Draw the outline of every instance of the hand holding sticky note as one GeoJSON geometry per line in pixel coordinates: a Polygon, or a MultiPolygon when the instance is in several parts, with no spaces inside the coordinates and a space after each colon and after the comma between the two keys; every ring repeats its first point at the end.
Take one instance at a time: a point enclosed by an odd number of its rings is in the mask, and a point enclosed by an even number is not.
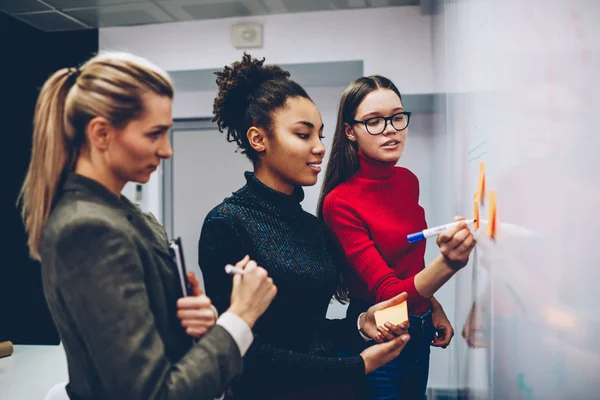
{"type": "Polygon", "coordinates": [[[404,292],[392,298],[371,306],[366,312],[361,313],[357,321],[358,328],[362,335],[370,338],[378,342],[393,340],[396,336],[400,336],[407,333],[408,319],[408,313],[406,303],[408,293],[404,292]]]}
{"type": "Polygon", "coordinates": [[[383,309],[374,312],[374,316],[377,327],[384,327],[386,322],[390,322],[391,324],[398,325],[404,322],[408,321],[407,301],[403,301],[402,303],[383,309]]]}

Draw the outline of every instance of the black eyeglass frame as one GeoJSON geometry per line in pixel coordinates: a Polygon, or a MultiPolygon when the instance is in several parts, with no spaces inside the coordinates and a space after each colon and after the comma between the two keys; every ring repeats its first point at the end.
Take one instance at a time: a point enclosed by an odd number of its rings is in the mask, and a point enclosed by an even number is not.
{"type": "Polygon", "coordinates": [[[412,112],[403,111],[394,114],[388,117],[383,117],[379,116],[373,117],[363,120],[351,120],[352,123],[357,124],[363,124],[366,130],[369,134],[374,136],[382,134],[387,128],[389,122],[393,128],[397,131],[401,131],[407,128],[409,125],[412,112]],[[381,132],[377,133],[371,133],[368,126],[368,122],[375,119],[384,119],[384,126],[381,132]],[[405,128],[400,129],[396,128],[393,123],[393,118],[401,114],[405,115],[407,119],[405,128]]]}

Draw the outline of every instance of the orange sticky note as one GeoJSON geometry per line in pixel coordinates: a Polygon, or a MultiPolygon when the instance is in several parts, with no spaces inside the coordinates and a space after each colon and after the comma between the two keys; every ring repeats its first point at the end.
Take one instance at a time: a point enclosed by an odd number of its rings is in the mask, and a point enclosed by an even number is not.
{"type": "Polygon", "coordinates": [[[488,220],[489,220],[487,228],[487,233],[492,239],[496,239],[497,225],[497,220],[496,197],[496,193],[492,190],[489,195],[489,209],[488,220]]]}
{"type": "Polygon", "coordinates": [[[389,322],[393,324],[398,325],[403,322],[408,321],[407,301],[401,303],[375,312],[374,315],[377,326],[384,327],[386,322],[389,322]]]}
{"type": "Polygon", "coordinates": [[[480,162],[480,171],[477,192],[476,196],[478,196],[481,204],[483,205],[484,203],[485,191],[485,167],[483,162],[480,162]]]}
{"type": "Polygon", "coordinates": [[[479,228],[479,202],[480,202],[479,197],[477,192],[474,197],[474,208],[473,217],[475,221],[474,224],[474,228],[475,230],[479,228]]]}

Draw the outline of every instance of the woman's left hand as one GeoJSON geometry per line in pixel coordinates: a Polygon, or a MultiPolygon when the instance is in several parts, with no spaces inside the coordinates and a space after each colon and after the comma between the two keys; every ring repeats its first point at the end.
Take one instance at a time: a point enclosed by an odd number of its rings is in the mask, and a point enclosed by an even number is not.
{"type": "Polygon", "coordinates": [[[374,315],[375,312],[401,303],[407,299],[407,293],[404,292],[390,299],[371,306],[367,311],[360,316],[359,323],[362,332],[373,340],[380,343],[392,340],[405,333],[409,326],[408,320],[398,325],[397,325],[386,322],[384,326],[377,326],[374,315]]]}
{"type": "Polygon", "coordinates": [[[434,307],[432,303],[432,321],[436,331],[434,338],[430,346],[445,348],[449,345],[454,335],[454,330],[443,309],[441,305],[438,302],[434,307]]]}
{"type": "Polygon", "coordinates": [[[187,277],[192,287],[193,296],[188,296],[181,298],[177,301],[177,316],[181,322],[181,325],[186,329],[186,333],[193,337],[198,338],[207,333],[210,328],[216,323],[217,317],[216,311],[212,304],[211,300],[203,292],[197,278],[193,273],[189,272],[187,277]]]}

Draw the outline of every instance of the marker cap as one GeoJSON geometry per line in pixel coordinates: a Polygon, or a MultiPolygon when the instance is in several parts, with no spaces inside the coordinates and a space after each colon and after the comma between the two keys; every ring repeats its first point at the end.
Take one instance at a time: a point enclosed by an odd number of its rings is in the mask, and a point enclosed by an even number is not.
{"type": "Polygon", "coordinates": [[[416,233],[407,235],[408,242],[411,243],[411,244],[425,239],[424,233],[423,232],[420,232],[416,233]]]}

